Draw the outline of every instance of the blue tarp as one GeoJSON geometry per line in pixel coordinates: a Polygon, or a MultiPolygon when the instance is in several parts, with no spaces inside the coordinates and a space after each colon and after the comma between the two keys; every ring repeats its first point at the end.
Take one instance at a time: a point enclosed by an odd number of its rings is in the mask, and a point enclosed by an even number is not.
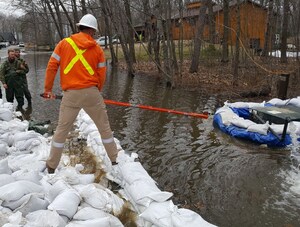
{"type": "MultiPolygon", "coordinates": [[[[223,124],[220,114],[215,114],[213,120],[214,125],[220,129],[222,131],[228,134],[233,137],[238,138],[249,140],[259,144],[265,144],[269,146],[270,147],[284,147],[292,143],[291,135],[287,134],[284,140],[282,141],[280,140],[274,135],[270,132],[269,131],[267,135],[259,134],[261,133],[251,132],[247,131],[247,129],[238,127],[234,125],[231,125],[227,126],[223,124]]],[[[231,108],[235,114],[236,113],[239,117],[241,117],[245,119],[249,119],[250,115],[250,112],[248,108],[231,108]]],[[[281,135],[278,136],[281,137],[281,135]]]]}

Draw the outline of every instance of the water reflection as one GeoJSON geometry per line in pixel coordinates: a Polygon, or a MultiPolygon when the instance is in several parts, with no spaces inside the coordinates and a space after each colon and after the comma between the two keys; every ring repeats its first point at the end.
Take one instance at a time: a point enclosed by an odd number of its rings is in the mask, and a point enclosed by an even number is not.
{"type": "MultiPolygon", "coordinates": [[[[290,157],[290,148],[274,150],[243,141],[234,139],[213,128],[211,118],[205,120],[172,114],[163,113],[140,109],[108,105],[107,109],[114,134],[121,142],[122,147],[129,152],[137,152],[144,167],[157,182],[161,189],[172,191],[174,195],[173,199],[175,203],[193,209],[208,221],[220,226],[299,226],[300,221],[299,214],[300,195],[299,188],[299,171],[292,165],[290,157]]],[[[103,92],[104,98],[124,102],[128,102],[178,110],[190,112],[200,112],[208,108],[214,108],[218,101],[202,91],[194,91],[178,89],[171,90],[167,89],[154,78],[138,75],[133,78],[129,77],[125,74],[120,73],[113,75],[109,75],[103,92]]],[[[57,120],[59,107],[59,100],[43,100],[39,95],[43,90],[45,68],[51,53],[44,53],[36,56],[29,54],[25,56],[30,68],[28,79],[33,98],[33,105],[32,118],[41,121],[50,120],[55,124],[57,120]],[[36,69],[31,68],[36,64],[36,69]]],[[[59,81],[57,78],[54,92],[60,93],[58,86],[59,81]]]]}

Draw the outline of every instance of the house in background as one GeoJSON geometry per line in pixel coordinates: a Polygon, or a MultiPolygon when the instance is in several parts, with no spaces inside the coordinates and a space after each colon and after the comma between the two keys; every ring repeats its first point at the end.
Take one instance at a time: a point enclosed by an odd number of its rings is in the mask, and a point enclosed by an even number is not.
{"type": "Polygon", "coordinates": [[[13,33],[9,32],[0,32],[0,35],[3,39],[2,43],[3,42],[8,42],[12,45],[13,45],[17,43],[17,41],[13,33]]]}
{"type": "MultiPolygon", "coordinates": [[[[264,44],[265,38],[265,34],[267,23],[267,19],[268,13],[266,8],[255,2],[250,0],[240,0],[240,11],[241,25],[240,38],[244,46],[256,49],[262,49],[264,44]]],[[[196,29],[196,24],[198,20],[199,14],[199,9],[201,6],[201,2],[195,2],[193,3],[187,4],[186,9],[183,13],[182,19],[177,15],[172,18],[172,31],[173,39],[179,39],[180,33],[180,23],[182,23],[183,29],[183,40],[192,40],[195,36],[196,29]]],[[[215,43],[221,43],[224,29],[223,21],[224,15],[223,9],[221,5],[214,5],[213,9],[215,25],[215,43]]],[[[229,44],[234,45],[236,41],[236,34],[237,22],[236,18],[237,8],[237,2],[238,1],[234,0],[229,3],[230,10],[229,11],[229,44]]],[[[203,38],[205,41],[209,41],[209,35],[208,14],[206,13],[205,25],[203,34],[203,38]]]]}

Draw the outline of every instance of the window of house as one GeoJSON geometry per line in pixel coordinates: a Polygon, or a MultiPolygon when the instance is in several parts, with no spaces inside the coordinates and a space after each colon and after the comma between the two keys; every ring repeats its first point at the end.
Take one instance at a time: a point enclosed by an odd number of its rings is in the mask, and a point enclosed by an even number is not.
{"type": "Polygon", "coordinates": [[[189,23],[192,27],[193,26],[196,24],[196,18],[195,17],[191,17],[190,19],[189,17],[189,23]]]}
{"type": "Polygon", "coordinates": [[[258,38],[250,38],[250,43],[249,44],[251,49],[259,49],[260,47],[260,39],[258,38]]]}

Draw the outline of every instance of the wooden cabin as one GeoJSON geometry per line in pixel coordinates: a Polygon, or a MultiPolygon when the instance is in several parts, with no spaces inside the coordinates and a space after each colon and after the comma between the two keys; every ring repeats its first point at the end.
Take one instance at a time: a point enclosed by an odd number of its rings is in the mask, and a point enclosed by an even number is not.
{"type": "MultiPolygon", "coordinates": [[[[240,36],[244,46],[256,49],[260,49],[263,48],[265,38],[265,34],[267,22],[267,9],[256,3],[250,0],[240,0],[240,9],[241,27],[240,36]]],[[[173,39],[180,39],[180,23],[182,23],[182,27],[183,31],[182,35],[184,40],[190,40],[194,38],[196,30],[195,29],[199,14],[199,9],[201,6],[201,2],[195,2],[187,5],[185,10],[181,18],[178,14],[172,18],[172,31],[173,39]]],[[[213,8],[215,28],[215,32],[214,43],[221,43],[224,29],[223,22],[224,15],[223,11],[223,7],[220,5],[214,5],[213,8]]],[[[234,1],[230,1],[229,20],[230,27],[229,38],[229,44],[234,45],[236,41],[236,34],[237,22],[236,18],[237,8],[237,0],[232,0],[234,1]]],[[[209,41],[208,11],[206,11],[205,28],[204,26],[203,38],[205,41],[209,41]]]]}

